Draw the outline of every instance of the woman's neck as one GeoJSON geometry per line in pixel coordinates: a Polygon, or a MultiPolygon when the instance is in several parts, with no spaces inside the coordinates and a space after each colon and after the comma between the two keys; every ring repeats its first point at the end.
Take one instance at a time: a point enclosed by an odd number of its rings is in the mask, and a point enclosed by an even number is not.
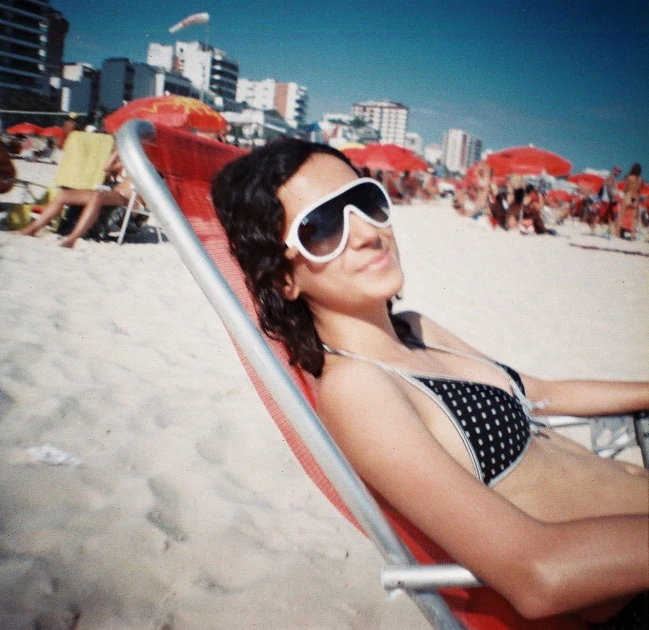
{"type": "Polygon", "coordinates": [[[322,342],[333,348],[342,349],[359,354],[375,357],[384,357],[404,351],[405,347],[396,332],[392,323],[387,305],[383,305],[382,308],[361,314],[333,313],[328,311],[325,316],[316,312],[314,316],[315,325],[322,342]]]}

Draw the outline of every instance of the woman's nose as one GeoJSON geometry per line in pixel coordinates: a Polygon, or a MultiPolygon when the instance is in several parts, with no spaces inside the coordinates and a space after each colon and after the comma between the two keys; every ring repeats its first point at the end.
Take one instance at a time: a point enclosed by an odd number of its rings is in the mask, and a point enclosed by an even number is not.
{"type": "Polygon", "coordinates": [[[349,242],[354,247],[361,247],[365,245],[369,242],[375,242],[378,237],[379,229],[362,218],[352,211],[349,215],[349,242]]]}

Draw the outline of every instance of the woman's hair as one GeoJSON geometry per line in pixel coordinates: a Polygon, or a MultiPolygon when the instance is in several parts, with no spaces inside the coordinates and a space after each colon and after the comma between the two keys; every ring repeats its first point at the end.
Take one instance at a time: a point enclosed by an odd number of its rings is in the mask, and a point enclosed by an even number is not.
{"type": "Polygon", "coordinates": [[[292,273],[292,263],[286,258],[283,235],[286,228],[284,208],[276,193],[300,168],[313,155],[322,154],[334,156],[354,168],[346,156],[331,146],[294,139],[281,139],[259,148],[228,164],[217,174],[212,183],[212,197],[216,211],[228,237],[231,251],[238,261],[244,273],[247,285],[254,298],[261,328],[270,337],[284,342],[289,352],[289,360],[316,376],[320,375],[324,361],[324,348],[315,328],[311,312],[304,299],[288,300],[284,295],[285,278],[292,273]]]}
{"type": "Polygon", "coordinates": [[[640,176],[642,172],[642,169],[640,164],[638,163],[634,163],[631,167],[630,172],[629,170],[629,175],[640,176]]]}

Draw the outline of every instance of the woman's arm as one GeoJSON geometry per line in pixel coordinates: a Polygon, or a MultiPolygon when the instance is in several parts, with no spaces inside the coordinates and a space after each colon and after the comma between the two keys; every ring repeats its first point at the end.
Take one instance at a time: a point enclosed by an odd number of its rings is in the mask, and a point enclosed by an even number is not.
{"type": "Polygon", "coordinates": [[[544,401],[548,403],[536,413],[544,415],[569,415],[584,416],[631,413],[649,408],[649,382],[629,382],[574,380],[543,380],[521,374],[528,397],[534,401],[544,401]]]}
{"type": "Polygon", "coordinates": [[[469,473],[445,451],[424,424],[409,399],[391,375],[374,366],[348,361],[325,373],[319,385],[319,412],[326,426],[357,472],[401,513],[441,546],[455,559],[504,596],[523,616],[534,618],[580,609],[595,603],[649,589],[649,525],[645,515],[586,519],[578,522],[550,524],[531,518],[469,473]]]}
{"type": "MultiPolygon", "coordinates": [[[[547,401],[545,406],[536,413],[546,415],[570,415],[585,416],[628,413],[649,409],[649,382],[632,382],[577,380],[544,380],[524,374],[520,374],[525,386],[527,396],[534,402],[547,401]]],[[[457,350],[484,357],[485,355],[462,340],[446,329],[421,314],[413,312],[398,313],[409,323],[415,334],[426,342],[439,344],[457,350]]]]}

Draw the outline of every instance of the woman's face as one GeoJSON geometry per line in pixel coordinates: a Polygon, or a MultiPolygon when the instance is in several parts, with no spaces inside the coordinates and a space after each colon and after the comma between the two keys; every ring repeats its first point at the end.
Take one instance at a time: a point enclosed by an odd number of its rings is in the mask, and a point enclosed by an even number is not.
{"type": "MultiPolygon", "coordinates": [[[[349,216],[349,238],[341,255],[327,263],[314,263],[305,259],[295,248],[288,248],[285,255],[293,262],[293,274],[287,281],[285,294],[288,299],[305,298],[315,315],[321,308],[358,314],[364,308],[377,302],[383,305],[401,290],[403,279],[397,248],[391,228],[377,228],[351,212],[349,216]]],[[[303,209],[336,190],[358,178],[355,172],[344,162],[334,156],[323,154],[315,154],[308,159],[292,178],[278,189],[278,197],[285,209],[285,238],[294,219],[303,209]]]]}

